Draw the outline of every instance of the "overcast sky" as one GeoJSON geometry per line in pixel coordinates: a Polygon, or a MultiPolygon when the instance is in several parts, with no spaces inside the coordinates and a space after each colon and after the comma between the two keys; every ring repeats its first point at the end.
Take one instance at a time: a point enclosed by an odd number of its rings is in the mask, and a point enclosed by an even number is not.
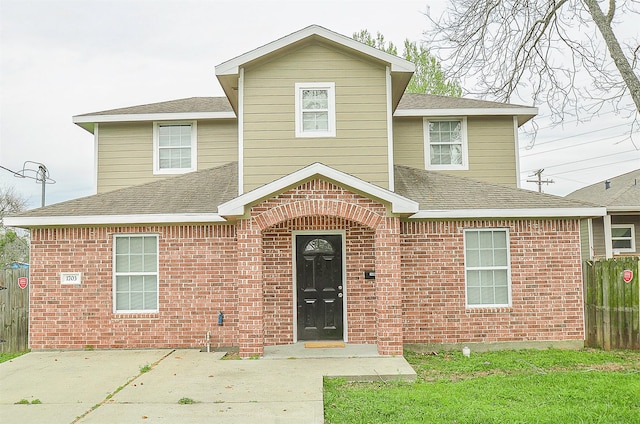
{"type": "MultiPolygon", "coordinates": [[[[226,1],[154,0],[0,0],[0,165],[15,170],[21,170],[25,161],[43,162],[57,184],[46,186],[48,204],[93,194],[95,190],[93,135],[70,122],[74,115],[114,108],[196,96],[223,96],[213,68],[220,63],[312,24],[318,24],[349,37],[361,28],[380,33],[400,46],[405,38],[420,40],[429,23],[423,14],[428,10],[433,16],[443,12],[446,2],[442,0],[369,0],[226,1]]],[[[523,188],[537,190],[537,185],[525,182],[534,170],[545,167],[544,177],[556,182],[544,187],[546,193],[564,195],[578,188],[640,167],[640,153],[630,140],[630,118],[606,113],[586,124],[567,121],[563,128],[550,128],[543,107],[537,121],[540,129],[534,148],[526,150],[531,138],[521,135],[521,179],[523,188]]],[[[28,199],[30,208],[40,206],[40,185],[31,180],[18,179],[0,168],[0,185],[11,186],[28,199]]],[[[621,37],[625,40],[638,36],[638,25],[632,23],[621,37]]],[[[635,134],[636,146],[640,147],[640,136],[635,134]]]]}

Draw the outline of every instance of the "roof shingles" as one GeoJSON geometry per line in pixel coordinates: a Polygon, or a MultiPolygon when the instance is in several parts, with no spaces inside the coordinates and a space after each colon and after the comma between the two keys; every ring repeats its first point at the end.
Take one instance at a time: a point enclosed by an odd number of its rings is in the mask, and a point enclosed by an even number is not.
{"type": "MultiPolygon", "coordinates": [[[[225,165],[127,188],[69,201],[22,213],[16,217],[63,217],[167,214],[208,214],[217,212],[218,206],[237,197],[237,162],[232,162],[225,165]]],[[[445,174],[402,166],[395,166],[396,193],[420,203],[420,209],[425,211],[489,209],[503,210],[526,209],[580,208],[594,206],[583,202],[569,200],[564,198],[491,184],[445,174]]]]}

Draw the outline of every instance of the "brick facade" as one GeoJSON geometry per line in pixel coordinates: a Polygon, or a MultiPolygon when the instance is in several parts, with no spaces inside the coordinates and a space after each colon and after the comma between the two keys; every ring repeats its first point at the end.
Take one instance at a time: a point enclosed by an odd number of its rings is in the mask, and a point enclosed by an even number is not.
{"type": "Polygon", "coordinates": [[[349,343],[377,343],[381,354],[401,354],[403,343],[430,343],[583,340],[583,326],[579,228],[577,220],[434,221],[406,222],[390,215],[384,205],[318,178],[252,206],[247,216],[235,224],[33,229],[32,236],[30,343],[32,349],[203,347],[205,334],[210,331],[212,346],[239,346],[242,356],[261,355],[265,345],[287,344],[294,341],[293,233],[319,231],[343,234],[345,242],[346,335],[349,343]],[[512,295],[511,308],[465,308],[465,289],[463,229],[487,227],[510,229],[512,295]],[[159,312],[151,314],[114,314],[113,309],[113,235],[141,233],[159,235],[159,312]],[[60,285],[60,272],[82,272],[82,285],[60,285]],[[364,271],[376,269],[376,280],[365,280],[364,271]],[[217,326],[218,310],[225,312],[224,326],[217,326]]]}
{"type": "Polygon", "coordinates": [[[440,221],[403,223],[402,237],[403,326],[405,343],[440,343],[584,340],[582,280],[578,220],[509,220],[505,221],[440,221]],[[464,228],[490,228],[509,228],[511,254],[512,306],[508,308],[466,308],[463,232],[464,228]]]}

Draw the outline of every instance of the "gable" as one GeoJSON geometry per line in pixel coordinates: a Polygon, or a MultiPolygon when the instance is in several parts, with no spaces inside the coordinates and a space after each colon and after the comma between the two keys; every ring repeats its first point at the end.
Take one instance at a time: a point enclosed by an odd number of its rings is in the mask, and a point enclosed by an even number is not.
{"type": "Polygon", "coordinates": [[[350,52],[351,54],[384,63],[389,67],[392,79],[393,93],[393,102],[394,108],[398,103],[415,69],[414,64],[403,59],[354,40],[353,39],[326,29],[317,25],[313,25],[308,27],[246,53],[216,66],[216,75],[234,110],[238,112],[238,91],[241,68],[246,67],[261,61],[268,60],[270,56],[278,54],[285,54],[305,43],[315,40],[320,40],[350,52]]]}

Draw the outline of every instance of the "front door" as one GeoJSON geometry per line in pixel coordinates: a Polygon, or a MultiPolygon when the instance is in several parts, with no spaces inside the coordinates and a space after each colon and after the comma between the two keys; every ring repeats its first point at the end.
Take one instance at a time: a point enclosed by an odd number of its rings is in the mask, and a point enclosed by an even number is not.
{"type": "Polygon", "coordinates": [[[297,332],[298,340],[343,340],[343,304],[342,235],[308,235],[296,235],[297,312],[297,332]]]}

